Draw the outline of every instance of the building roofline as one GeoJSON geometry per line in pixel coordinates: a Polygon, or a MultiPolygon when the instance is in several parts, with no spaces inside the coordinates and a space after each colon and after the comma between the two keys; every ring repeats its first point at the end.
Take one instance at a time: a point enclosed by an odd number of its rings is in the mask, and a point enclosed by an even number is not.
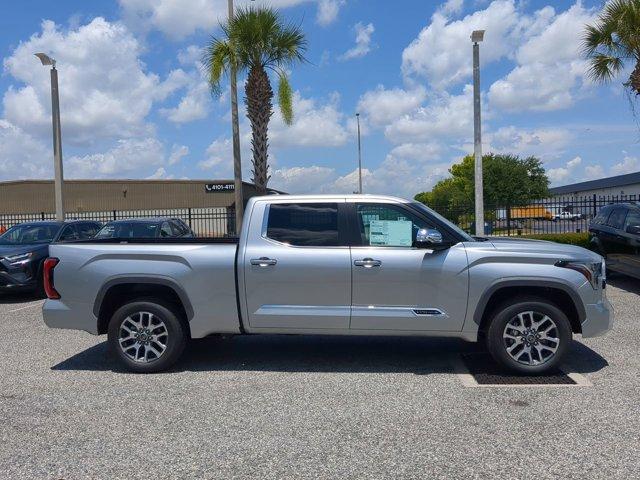
{"type": "Polygon", "coordinates": [[[567,194],[580,192],[589,190],[593,190],[623,186],[638,183],[640,183],[640,172],[631,173],[599,179],[587,181],[561,186],[549,188],[550,194],[567,194]]]}

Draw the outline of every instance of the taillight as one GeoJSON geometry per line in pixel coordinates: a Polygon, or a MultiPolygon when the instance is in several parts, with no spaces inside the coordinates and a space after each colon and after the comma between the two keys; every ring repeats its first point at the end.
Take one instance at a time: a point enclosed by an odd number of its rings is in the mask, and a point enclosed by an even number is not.
{"type": "Polygon", "coordinates": [[[60,299],[60,294],[56,290],[54,286],[54,280],[53,271],[55,267],[59,262],[59,258],[55,258],[47,258],[44,263],[43,274],[43,279],[44,289],[46,294],[49,299],[60,299]]]}

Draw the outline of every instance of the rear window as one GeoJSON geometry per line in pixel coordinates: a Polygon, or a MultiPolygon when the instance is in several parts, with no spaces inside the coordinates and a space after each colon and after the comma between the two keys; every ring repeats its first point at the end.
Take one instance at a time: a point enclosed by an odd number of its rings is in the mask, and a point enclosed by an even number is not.
{"type": "Polygon", "coordinates": [[[155,238],[158,228],[157,224],[134,222],[129,223],[115,223],[106,225],[97,233],[96,238],[155,238]]]}
{"type": "Polygon", "coordinates": [[[338,203],[301,203],[299,204],[271,204],[268,211],[267,230],[266,234],[268,238],[283,243],[296,246],[338,246],[338,203]]]}
{"type": "Polygon", "coordinates": [[[612,209],[612,207],[602,207],[592,221],[593,224],[598,225],[605,225],[609,215],[612,209]]]}

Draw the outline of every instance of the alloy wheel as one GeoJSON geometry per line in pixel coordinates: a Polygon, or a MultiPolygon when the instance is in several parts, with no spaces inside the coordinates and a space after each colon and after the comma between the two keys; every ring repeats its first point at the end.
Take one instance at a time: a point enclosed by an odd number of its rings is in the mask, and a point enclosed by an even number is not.
{"type": "Polygon", "coordinates": [[[512,359],[521,364],[532,366],[544,364],[550,360],[556,353],[560,344],[559,332],[558,327],[551,317],[543,313],[534,311],[525,311],[517,314],[508,321],[503,332],[503,340],[506,351],[512,359]]]}
{"type": "Polygon", "coordinates": [[[137,312],[126,317],[120,324],[118,342],[123,353],[133,361],[141,363],[148,363],[158,359],[166,352],[169,334],[165,323],[157,316],[149,312],[137,312]]]}

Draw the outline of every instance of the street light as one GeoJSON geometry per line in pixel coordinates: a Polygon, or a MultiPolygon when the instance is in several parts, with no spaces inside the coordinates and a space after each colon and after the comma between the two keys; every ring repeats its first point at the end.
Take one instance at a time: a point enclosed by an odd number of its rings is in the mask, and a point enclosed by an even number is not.
{"type": "Polygon", "coordinates": [[[51,66],[51,88],[52,110],[53,139],[54,161],[54,183],[55,199],[56,221],[64,221],[63,188],[63,168],[62,157],[61,134],[60,109],[59,104],[58,78],[55,59],[54,59],[43,53],[34,54],[39,58],[43,66],[51,66]]]}
{"type": "Polygon", "coordinates": [[[361,194],[363,193],[362,184],[362,170],[361,147],[361,142],[360,119],[359,121],[360,114],[356,112],[357,126],[357,130],[358,152],[358,172],[359,186],[358,193],[361,194]]]}
{"type": "Polygon", "coordinates": [[[475,231],[476,235],[481,236],[485,234],[484,229],[483,185],[482,153],[481,130],[481,109],[480,86],[479,47],[479,43],[483,41],[485,30],[477,30],[472,32],[471,37],[473,44],[473,90],[474,112],[474,142],[475,184],[475,231]]]}

